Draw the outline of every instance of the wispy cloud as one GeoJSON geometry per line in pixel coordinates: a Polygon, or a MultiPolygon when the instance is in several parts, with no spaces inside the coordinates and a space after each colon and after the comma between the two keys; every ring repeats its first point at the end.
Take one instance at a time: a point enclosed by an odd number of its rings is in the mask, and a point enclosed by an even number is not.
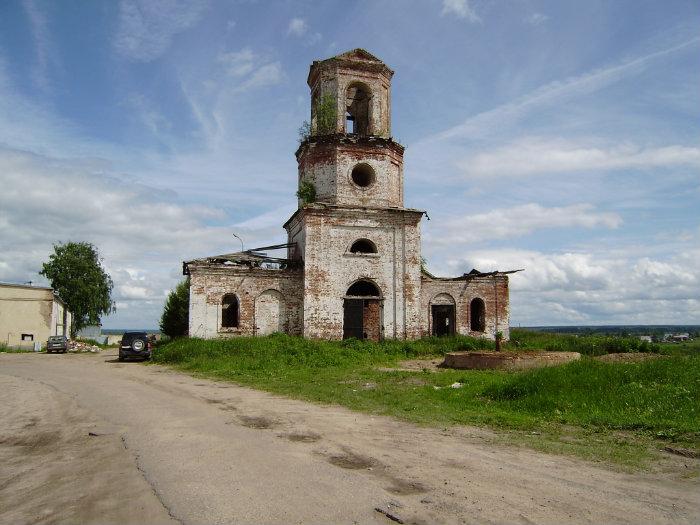
{"type": "Polygon", "coordinates": [[[305,20],[301,18],[292,18],[289,23],[287,34],[295,36],[302,36],[308,31],[308,26],[305,20]]]}
{"type": "Polygon", "coordinates": [[[432,224],[426,228],[425,241],[432,246],[459,245],[471,245],[488,240],[520,237],[541,229],[572,228],[580,227],[585,228],[618,228],[622,222],[621,217],[615,213],[596,211],[592,204],[578,204],[562,207],[544,207],[535,203],[494,210],[486,213],[455,216],[437,221],[436,231],[432,231],[432,224]]]}
{"type": "Polygon", "coordinates": [[[528,24],[536,26],[545,23],[550,17],[542,13],[533,13],[525,18],[524,22],[528,24]]]}
{"type": "Polygon", "coordinates": [[[49,88],[48,70],[51,62],[55,62],[55,56],[51,52],[52,46],[46,13],[38,8],[34,0],[24,0],[23,5],[29,21],[36,54],[36,63],[32,71],[32,75],[35,83],[46,92],[49,88]]]}
{"type": "Polygon", "coordinates": [[[481,113],[469,118],[461,124],[423,140],[430,141],[457,138],[476,138],[502,128],[505,122],[512,123],[529,113],[543,106],[559,103],[566,99],[594,92],[631,75],[641,72],[653,61],[700,43],[700,37],[696,37],[680,44],[638,57],[612,66],[596,69],[580,75],[549,83],[513,101],[481,113]]]}
{"type": "Polygon", "coordinates": [[[469,0],[443,0],[443,5],[441,13],[443,15],[453,15],[466,20],[472,23],[476,23],[482,21],[471,6],[469,0]]]}
{"type": "Polygon", "coordinates": [[[700,168],[700,148],[677,145],[661,147],[641,147],[630,143],[606,147],[595,147],[561,139],[527,138],[490,151],[475,154],[458,162],[458,166],[464,176],[472,178],[489,177],[517,177],[556,173],[629,169],[645,169],[686,165],[700,168]]]}
{"type": "Polygon", "coordinates": [[[238,51],[227,52],[219,55],[218,60],[223,64],[226,71],[229,75],[239,77],[250,73],[255,67],[256,56],[250,48],[245,48],[238,51]]]}
{"type": "Polygon", "coordinates": [[[117,33],[114,43],[115,50],[122,56],[133,61],[148,62],[154,60],[164,53],[169,47],[175,35],[191,27],[198,22],[206,6],[205,0],[121,0],[117,33]]]}

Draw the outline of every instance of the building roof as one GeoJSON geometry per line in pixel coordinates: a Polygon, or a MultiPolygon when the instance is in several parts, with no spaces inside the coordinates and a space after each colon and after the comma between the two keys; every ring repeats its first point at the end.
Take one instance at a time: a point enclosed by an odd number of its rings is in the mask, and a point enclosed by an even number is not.
{"type": "Polygon", "coordinates": [[[426,268],[420,268],[423,275],[431,279],[441,281],[465,281],[473,278],[482,277],[486,277],[504,275],[512,274],[517,272],[524,271],[524,269],[508,270],[502,271],[498,270],[490,272],[482,272],[475,269],[458,277],[438,277],[432,274],[426,268]]]}
{"type": "Polygon", "coordinates": [[[378,58],[362,48],[356,48],[327,59],[313,61],[310,67],[307,82],[311,87],[314,78],[321,69],[337,67],[337,66],[372,71],[385,74],[390,79],[395,72],[378,58]]]}
{"type": "Polygon", "coordinates": [[[57,291],[50,287],[40,286],[35,286],[30,284],[10,283],[4,282],[0,282],[0,287],[11,288],[24,289],[37,290],[48,291],[52,293],[54,298],[57,300],[65,307],[67,306],[66,302],[60,297],[57,291]]]}
{"type": "Polygon", "coordinates": [[[286,243],[284,244],[267,246],[244,251],[204,257],[183,262],[183,275],[189,275],[189,265],[206,264],[240,266],[246,266],[250,268],[259,268],[265,263],[279,264],[283,268],[289,268],[297,265],[301,262],[299,261],[286,258],[272,257],[263,252],[270,250],[285,249],[296,245],[296,243],[286,243]]]}

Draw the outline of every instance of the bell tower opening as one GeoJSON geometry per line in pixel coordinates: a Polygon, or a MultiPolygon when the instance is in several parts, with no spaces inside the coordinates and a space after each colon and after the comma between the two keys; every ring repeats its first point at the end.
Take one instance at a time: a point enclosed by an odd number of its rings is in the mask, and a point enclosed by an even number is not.
{"type": "Polygon", "coordinates": [[[367,135],[372,134],[369,123],[370,117],[370,105],[371,95],[369,89],[365,85],[356,82],[351,84],[346,91],[346,127],[345,132],[350,134],[367,135]]]}

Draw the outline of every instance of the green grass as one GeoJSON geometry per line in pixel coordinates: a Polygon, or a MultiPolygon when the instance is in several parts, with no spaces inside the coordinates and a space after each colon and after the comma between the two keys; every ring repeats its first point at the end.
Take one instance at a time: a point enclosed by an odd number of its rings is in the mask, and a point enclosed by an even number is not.
{"type": "Polygon", "coordinates": [[[637,337],[625,337],[594,334],[588,335],[559,334],[523,329],[511,329],[511,341],[508,346],[524,349],[538,349],[550,351],[565,351],[578,352],[584,355],[594,356],[610,353],[645,352],[660,352],[660,345],[642,341],[637,337]]]}
{"type": "Polygon", "coordinates": [[[35,351],[32,349],[26,349],[14,347],[10,347],[4,344],[0,344],[0,353],[32,353],[35,351]]]}
{"type": "Polygon", "coordinates": [[[569,453],[631,465],[642,463],[658,441],[678,441],[689,446],[700,446],[700,357],[676,356],[637,363],[604,363],[588,358],[567,365],[520,372],[447,370],[436,372],[379,371],[377,367],[391,367],[405,359],[434,357],[458,349],[480,350],[493,347],[492,342],[462,337],[425,339],[420,341],[371,343],[351,340],[342,342],[312,341],[276,334],[268,337],[221,340],[177,339],[157,349],[152,360],[204,376],[231,381],[277,393],[317,402],[339,404],[359,411],[393,416],[421,424],[446,426],[456,424],[487,426],[498,430],[507,440],[550,451],[569,453]],[[461,388],[450,388],[455,381],[461,383],[461,388]]]}

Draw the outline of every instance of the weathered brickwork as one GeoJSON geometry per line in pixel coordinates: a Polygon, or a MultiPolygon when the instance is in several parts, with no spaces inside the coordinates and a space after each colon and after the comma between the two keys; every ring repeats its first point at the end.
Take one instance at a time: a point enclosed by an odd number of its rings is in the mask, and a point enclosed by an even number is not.
{"type": "Polygon", "coordinates": [[[191,274],[190,335],[202,337],[225,337],[235,335],[258,335],[280,331],[312,338],[339,339],[344,337],[413,339],[430,335],[462,334],[493,338],[500,331],[508,339],[509,312],[507,275],[501,271],[486,274],[475,271],[458,278],[437,278],[421,269],[420,223],[424,212],[404,207],[403,174],[403,146],[391,140],[391,69],[364,50],[356,50],[312,64],[308,80],[312,99],[312,133],[297,149],[298,180],[312,182],[317,192],[313,203],[298,202],[299,208],[285,224],[288,236],[286,260],[275,259],[277,269],[255,251],[232,254],[185,262],[186,272],[191,274]],[[317,132],[315,109],[320,96],[335,96],[338,117],[336,129],[324,135],[317,132]],[[235,326],[230,326],[235,311],[235,326]]]}
{"type": "Polygon", "coordinates": [[[507,275],[466,276],[458,279],[437,279],[424,274],[422,278],[421,311],[422,336],[433,335],[433,329],[432,306],[438,304],[449,304],[448,297],[455,306],[455,333],[472,336],[494,338],[496,333],[500,331],[506,340],[509,338],[509,302],[508,279],[507,275]],[[481,299],[484,303],[484,325],[483,330],[475,330],[471,323],[471,307],[473,299],[481,299]]]}
{"type": "Polygon", "coordinates": [[[261,335],[278,331],[301,336],[302,288],[302,275],[300,271],[269,270],[260,268],[245,268],[220,265],[189,263],[190,280],[190,321],[189,336],[206,338],[242,335],[261,335]],[[234,294],[238,301],[238,327],[222,327],[223,299],[228,294],[234,294]]]}

